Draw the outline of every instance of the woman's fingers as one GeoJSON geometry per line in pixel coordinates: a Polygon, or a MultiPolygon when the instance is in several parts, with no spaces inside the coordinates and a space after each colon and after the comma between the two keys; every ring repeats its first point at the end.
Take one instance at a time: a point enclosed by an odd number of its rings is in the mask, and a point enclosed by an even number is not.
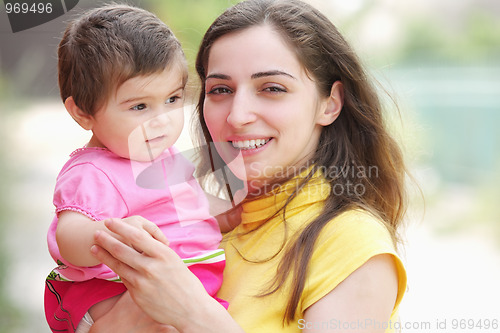
{"type": "Polygon", "coordinates": [[[142,224],[143,229],[147,231],[153,238],[165,244],[165,245],[169,245],[169,242],[166,236],[156,224],[150,221],[139,216],[135,216],[135,217],[126,218],[125,220],[136,218],[140,219],[142,224]]]}
{"type": "Polygon", "coordinates": [[[141,216],[132,216],[122,219],[109,219],[118,222],[126,223],[139,229],[143,229],[148,233],[155,239],[169,246],[169,241],[159,227],[154,223],[146,219],[141,216]]]}
{"type": "Polygon", "coordinates": [[[133,257],[141,255],[138,252],[128,246],[117,240],[112,236],[104,232],[97,232],[94,238],[97,245],[92,246],[91,251],[94,256],[101,262],[109,267],[124,280],[131,281],[137,273],[136,269],[131,266],[139,260],[133,257]],[[122,260],[121,258],[126,258],[126,260],[122,260]]]}
{"type": "MultiPolygon", "coordinates": [[[[142,228],[138,228],[135,226],[128,223],[124,223],[123,220],[111,219],[105,221],[105,226],[113,233],[117,234],[122,240],[124,242],[136,250],[136,252],[144,253],[149,256],[158,256],[159,247],[165,247],[164,242],[168,242],[165,236],[160,232],[163,236],[162,238],[155,230],[155,228],[148,226],[148,230],[142,228]]],[[[113,255],[115,254],[107,248],[103,246],[105,248],[113,255]]],[[[127,260],[124,258],[116,258],[120,260],[127,260]]],[[[134,217],[137,223],[137,217],[134,217]]]]}
{"type": "Polygon", "coordinates": [[[150,266],[155,265],[160,262],[164,264],[171,261],[175,263],[180,260],[173,250],[167,246],[168,242],[166,238],[158,227],[144,218],[136,216],[125,219],[110,219],[103,221],[107,228],[107,232],[96,232],[94,237],[96,244],[92,249],[93,255],[101,262],[109,267],[124,280],[128,284],[134,284],[138,282],[146,272],[156,269],[150,266]]]}

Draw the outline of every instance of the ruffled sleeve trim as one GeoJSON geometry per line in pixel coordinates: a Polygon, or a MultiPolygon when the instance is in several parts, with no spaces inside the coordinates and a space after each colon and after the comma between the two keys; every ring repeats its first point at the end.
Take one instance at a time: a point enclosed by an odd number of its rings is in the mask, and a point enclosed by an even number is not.
{"type": "Polygon", "coordinates": [[[63,206],[65,207],[60,207],[56,209],[56,214],[58,214],[63,211],[71,211],[76,212],[82,214],[95,221],[99,221],[102,220],[93,214],[86,211],[78,207],[72,206],[63,206]]]}

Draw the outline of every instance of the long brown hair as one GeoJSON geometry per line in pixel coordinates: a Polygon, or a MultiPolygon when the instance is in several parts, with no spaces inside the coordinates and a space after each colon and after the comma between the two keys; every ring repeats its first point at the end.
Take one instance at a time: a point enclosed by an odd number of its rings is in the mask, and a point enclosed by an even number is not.
{"type": "MultiPolygon", "coordinates": [[[[225,12],[210,26],[202,41],[196,62],[196,68],[202,83],[202,88],[198,104],[198,115],[206,144],[213,143],[202,114],[205,95],[204,85],[210,50],[214,42],[224,35],[259,25],[269,25],[281,35],[295,53],[308,74],[316,83],[319,92],[325,96],[329,95],[334,82],[341,81],[344,88],[344,105],[338,118],[330,125],[324,127],[312,162],[314,166],[303,182],[287,202],[292,200],[318,169],[322,170],[332,189],[319,216],[304,228],[298,238],[286,247],[283,259],[279,264],[275,281],[267,294],[273,293],[284,285],[288,275],[292,276],[292,290],[283,319],[288,322],[293,321],[306,280],[307,268],[313,251],[315,242],[323,227],[336,216],[349,209],[361,208],[379,217],[386,225],[396,244],[398,237],[396,231],[402,221],[406,208],[406,194],[404,184],[406,171],[401,150],[386,128],[377,91],[355,53],[333,24],[320,12],[309,5],[298,0],[247,0],[236,5],[225,12]],[[354,185],[358,186],[357,194],[334,189],[346,189],[354,185]]],[[[222,158],[213,150],[202,156],[200,171],[205,174],[222,158]]]]}

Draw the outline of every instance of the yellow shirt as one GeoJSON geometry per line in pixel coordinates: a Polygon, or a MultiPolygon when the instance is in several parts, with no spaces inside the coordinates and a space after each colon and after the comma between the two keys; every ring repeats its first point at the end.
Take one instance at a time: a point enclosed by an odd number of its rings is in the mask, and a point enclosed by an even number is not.
{"type": "MultiPolygon", "coordinates": [[[[296,179],[292,179],[275,195],[247,202],[243,206],[242,221],[240,225],[225,235],[222,244],[226,254],[226,265],[222,287],[218,293],[219,297],[229,302],[228,311],[245,332],[252,333],[300,332],[305,326],[338,328],[342,325],[352,325],[352,329],[359,325],[369,325],[365,322],[351,323],[341,322],[333,315],[322,323],[307,323],[302,319],[306,309],[333,290],[336,286],[372,257],[379,254],[390,254],[394,257],[398,272],[399,286],[397,300],[389,323],[371,323],[393,327],[397,318],[397,310],[406,288],[406,274],[402,263],[396,252],[389,233],[384,225],[370,214],[360,210],[347,211],[330,221],[322,230],[317,240],[311,260],[305,286],[293,322],[282,326],[284,313],[288,299],[291,294],[289,283],[270,296],[255,297],[268,290],[269,283],[276,274],[276,268],[283,255],[284,250],[270,260],[258,263],[254,261],[271,258],[281,247],[284,237],[282,214],[265,221],[283,205],[295,183],[296,179]],[[243,235],[247,230],[252,232],[243,235]]],[[[286,220],[288,224],[288,242],[294,233],[302,231],[321,211],[324,201],[331,188],[322,177],[316,177],[288,206],[286,213],[286,220]]]]}

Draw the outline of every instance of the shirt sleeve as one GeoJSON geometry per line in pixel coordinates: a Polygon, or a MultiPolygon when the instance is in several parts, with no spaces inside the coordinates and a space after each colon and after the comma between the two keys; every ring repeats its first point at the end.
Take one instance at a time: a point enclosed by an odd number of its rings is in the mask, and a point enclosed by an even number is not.
{"type": "Polygon", "coordinates": [[[319,236],[314,252],[310,261],[307,282],[303,295],[301,307],[302,312],[330,292],[352,273],[373,257],[380,254],[388,254],[392,256],[397,267],[398,279],[398,294],[394,310],[398,308],[406,288],[407,277],[403,263],[398,255],[391,237],[385,225],[368,213],[359,211],[353,211],[342,214],[327,224],[319,236]]]}
{"type": "MultiPolygon", "coordinates": [[[[56,214],[62,211],[69,210],[81,213],[87,216],[94,221],[98,221],[112,217],[122,218],[127,216],[128,208],[119,191],[112,181],[105,172],[90,163],[82,163],[71,167],[60,174],[57,180],[54,195],[54,204],[56,208],[56,214]]],[[[54,270],[66,279],[74,281],[82,281],[97,277],[101,279],[115,279],[117,275],[106,266],[102,264],[91,267],[81,267],[73,265],[62,258],[60,254],[56,239],[57,217],[53,220],[47,235],[47,239],[49,251],[54,260],[59,263],[59,267],[54,270]]]]}
{"type": "Polygon", "coordinates": [[[93,220],[97,221],[112,217],[121,218],[126,217],[129,211],[126,203],[116,185],[106,173],[102,170],[90,163],[82,163],[74,166],[67,170],[58,177],[55,189],[53,202],[56,208],[56,213],[66,210],[72,210],[84,214],[93,220]]]}

